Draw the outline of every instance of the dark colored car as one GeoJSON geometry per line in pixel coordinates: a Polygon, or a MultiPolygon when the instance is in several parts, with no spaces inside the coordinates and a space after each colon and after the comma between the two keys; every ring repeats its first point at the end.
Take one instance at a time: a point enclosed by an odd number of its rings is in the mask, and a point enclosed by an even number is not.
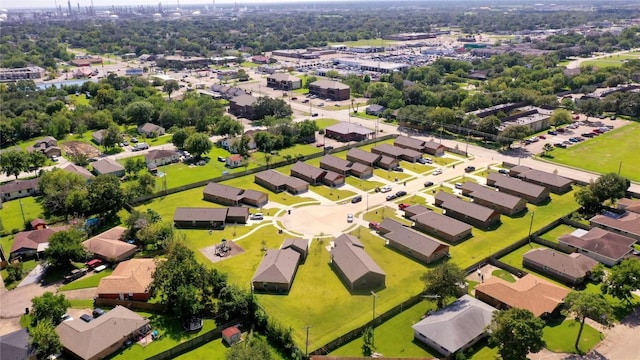
{"type": "Polygon", "coordinates": [[[589,138],[591,138],[595,136],[593,133],[582,133],[581,136],[589,138]]]}
{"type": "Polygon", "coordinates": [[[553,130],[549,130],[547,133],[551,135],[557,135],[558,133],[558,132],[553,130]]]}
{"type": "Polygon", "coordinates": [[[80,320],[81,319],[86,322],[89,322],[93,320],[93,317],[87,314],[84,314],[80,316],[80,320]]]}
{"type": "Polygon", "coordinates": [[[563,148],[567,148],[567,145],[562,143],[557,143],[553,145],[556,147],[563,148]]]}
{"type": "Polygon", "coordinates": [[[424,186],[427,187],[433,186],[434,184],[432,181],[428,181],[424,183],[424,186]]]}
{"type": "Polygon", "coordinates": [[[468,166],[464,169],[466,173],[474,171],[477,169],[473,166],[468,166]]]}
{"type": "Polygon", "coordinates": [[[360,195],[358,195],[352,198],[351,203],[357,203],[361,201],[362,201],[362,196],[360,195]]]}
{"type": "Polygon", "coordinates": [[[398,166],[395,167],[391,170],[398,172],[402,172],[404,171],[403,168],[402,168],[398,166]]]}
{"type": "Polygon", "coordinates": [[[509,174],[509,170],[505,169],[500,169],[497,171],[501,174],[509,174]]]}
{"type": "Polygon", "coordinates": [[[406,191],[401,191],[403,190],[396,192],[395,196],[398,197],[404,196],[408,194],[407,193],[406,191]]]}
{"type": "Polygon", "coordinates": [[[105,311],[103,309],[99,308],[95,308],[92,313],[93,317],[93,318],[97,318],[105,314],[105,311]]]}

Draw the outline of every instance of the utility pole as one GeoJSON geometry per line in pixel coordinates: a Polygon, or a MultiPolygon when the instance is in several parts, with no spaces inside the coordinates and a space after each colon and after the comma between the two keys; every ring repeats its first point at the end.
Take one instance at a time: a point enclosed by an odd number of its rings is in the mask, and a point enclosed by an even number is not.
{"type": "Polygon", "coordinates": [[[620,175],[622,165],[622,161],[619,162],[618,175],[620,175]]]}
{"type": "Polygon", "coordinates": [[[23,221],[23,225],[26,229],[26,220],[23,208],[23,203],[22,205],[21,199],[19,199],[19,203],[22,217],[23,221]]]}
{"type": "Polygon", "coordinates": [[[529,229],[529,233],[528,238],[530,243],[531,241],[531,237],[532,227],[534,219],[535,212],[533,211],[532,210],[530,225],[529,229]]]}
{"type": "Polygon", "coordinates": [[[308,358],[308,354],[309,336],[309,329],[313,326],[307,326],[305,327],[306,331],[306,335],[305,348],[305,358],[308,358]]]}

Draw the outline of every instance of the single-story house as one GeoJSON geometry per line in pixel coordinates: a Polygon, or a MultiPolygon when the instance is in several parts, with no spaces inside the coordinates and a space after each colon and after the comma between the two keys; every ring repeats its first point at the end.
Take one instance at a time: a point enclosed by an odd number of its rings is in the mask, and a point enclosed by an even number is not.
{"type": "Polygon", "coordinates": [[[337,187],[341,186],[345,184],[345,176],[342,175],[332,171],[326,170],[325,174],[322,179],[322,183],[330,187],[337,187]]]}
{"type": "Polygon", "coordinates": [[[456,244],[472,236],[472,226],[466,223],[444,215],[431,211],[420,213],[409,218],[414,222],[414,228],[428,234],[439,238],[450,243],[456,244]]]}
{"type": "Polygon", "coordinates": [[[388,241],[388,246],[417,260],[427,264],[431,263],[449,255],[449,246],[435,239],[404,226],[400,223],[389,218],[385,218],[381,224],[381,229],[386,229],[391,231],[379,231],[388,241]],[[395,222],[398,224],[389,224],[395,222]]]}
{"type": "Polygon", "coordinates": [[[284,249],[268,249],[252,279],[252,287],[254,291],[275,292],[288,292],[291,288],[300,260],[300,253],[290,248],[284,249]]]}
{"type": "Polygon", "coordinates": [[[243,166],[245,164],[245,160],[243,156],[238,154],[233,154],[229,156],[228,156],[225,161],[226,166],[230,168],[235,168],[243,166]]]}
{"type": "Polygon", "coordinates": [[[35,179],[21,180],[14,180],[0,186],[0,196],[3,201],[7,201],[15,199],[27,197],[35,195],[39,193],[39,178],[33,178],[35,179]]]}
{"type": "MultiPolygon", "coordinates": [[[[228,213],[230,208],[213,208],[191,207],[177,207],[174,213],[174,225],[179,228],[194,228],[217,229],[224,228],[229,219],[228,213]]],[[[245,224],[249,217],[249,209],[245,207],[234,207],[233,216],[233,222],[245,224]]]]}
{"type": "Polygon", "coordinates": [[[50,237],[57,232],[70,229],[68,226],[60,226],[56,227],[50,227],[37,230],[26,231],[18,232],[15,236],[10,252],[9,257],[11,259],[22,256],[27,257],[33,256],[37,254],[39,246],[43,244],[48,244],[50,237]]]}
{"type": "Polygon", "coordinates": [[[57,145],[57,140],[50,136],[45,136],[45,137],[35,142],[34,145],[28,147],[26,150],[30,152],[35,151],[39,151],[48,157],[57,156],[62,156],[62,151],[57,145]]]}
{"type": "Polygon", "coordinates": [[[467,181],[462,185],[462,194],[470,197],[473,199],[473,203],[497,210],[501,213],[509,216],[513,216],[526,210],[527,201],[519,197],[505,193],[500,192],[495,189],[486,187],[475,182],[467,181]]]}
{"type": "Polygon", "coordinates": [[[232,326],[227,328],[222,331],[222,337],[225,342],[229,345],[233,345],[241,340],[241,332],[236,326],[232,326]]]}
{"type": "Polygon", "coordinates": [[[269,87],[280,90],[293,90],[298,89],[302,87],[302,80],[295,76],[291,75],[287,73],[275,73],[267,76],[267,87],[269,87]]]}
{"type": "Polygon", "coordinates": [[[453,195],[440,191],[436,195],[435,205],[445,209],[445,215],[459,220],[480,228],[485,229],[500,222],[500,214],[497,210],[492,209],[460,199],[453,195]]]}
{"type": "Polygon", "coordinates": [[[24,327],[22,329],[0,336],[0,359],[7,360],[14,360],[35,359],[35,348],[30,345],[30,339],[29,332],[24,327]]]}
{"type": "Polygon", "coordinates": [[[385,287],[385,282],[386,274],[369,256],[364,250],[364,246],[356,237],[346,234],[342,234],[335,239],[333,248],[331,250],[331,265],[350,292],[367,292],[385,287]]]}
{"type": "Polygon", "coordinates": [[[558,238],[559,244],[571,247],[578,252],[596,260],[608,266],[613,266],[619,263],[629,254],[633,251],[633,246],[636,242],[635,239],[599,228],[593,228],[588,231],[581,229],[577,229],[569,234],[566,234],[558,238]]]}
{"type": "Polygon", "coordinates": [[[164,165],[177,162],[180,160],[180,155],[177,151],[160,149],[161,150],[150,150],[145,156],[145,160],[148,168],[152,169],[164,165]]]}
{"type": "Polygon", "coordinates": [[[390,144],[382,144],[374,147],[371,150],[372,153],[390,157],[400,160],[403,160],[414,163],[420,158],[422,157],[422,153],[414,150],[395,146],[390,144]]]}
{"type": "Polygon", "coordinates": [[[104,136],[106,132],[105,128],[100,130],[98,130],[92,133],[92,141],[97,144],[100,145],[102,144],[104,136]]]}
{"type": "Polygon", "coordinates": [[[261,207],[268,203],[268,194],[258,191],[249,189],[245,190],[222,184],[219,183],[209,182],[203,191],[203,198],[205,200],[229,206],[237,206],[244,204],[257,207],[261,207]]]}
{"type": "Polygon", "coordinates": [[[37,218],[30,221],[31,230],[40,230],[45,229],[47,228],[47,224],[45,220],[43,219],[37,218]]]}
{"type": "Polygon", "coordinates": [[[640,214],[640,199],[623,198],[618,200],[616,206],[617,204],[618,209],[636,213],[640,214]]]}
{"type": "Polygon", "coordinates": [[[87,252],[92,253],[97,257],[109,262],[116,263],[131,258],[137,250],[136,246],[125,241],[123,241],[124,234],[126,233],[127,229],[121,226],[116,226],[81,243],[87,252]]]}
{"type": "Polygon", "coordinates": [[[545,316],[557,312],[561,308],[564,299],[570,291],[531,274],[528,274],[512,283],[504,280],[496,276],[490,276],[482,283],[475,286],[476,298],[498,309],[519,308],[529,310],[537,317],[545,316]]]}
{"type": "Polygon", "coordinates": [[[110,158],[103,158],[93,163],[93,170],[96,175],[105,175],[109,174],[114,176],[121,177],[125,175],[125,168],[120,164],[116,161],[110,158]]]}
{"type": "Polygon", "coordinates": [[[377,163],[377,166],[381,168],[386,170],[390,170],[399,166],[400,160],[392,157],[386,156],[381,156],[381,157],[377,163]]]}
{"type": "Polygon", "coordinates": [[[366,114],[374,116],[380,116],[386,109],[384,106],[376,104],[370,104],[365,110],[366,114]]]}
{"type": "Polygon", "coordinates": [[[342,159],[332,155],[324,155],[320,161],[320,168],[323,169],[332,171],[344,176],[349,176],[352,162],[342,159]]]}
{"type": "Polygon", "coordinates": [[[425,206],[421,205],[412,205],[404,209],[404,217],[408,218],[412,218],[413,216],[427,212],[431,212],[432,210],[425,206]]]}
{"type": "Polygon", "coordinates": [[[640,214],[628,211],[619,215],[614,213],[608,212],[594,216],[590,220],[591,225],[621,234],[632,238],[640,242],[640,214]]]}
{"type": "Polygon", "coordinates": [[[347,152],[346,159],[351,162],[355,163],[359,163],[371,167],[375,167],[382,156],[380,154],[367,151],[354,147],[347,152]]]}
{"type": "Polygon", "coordinates": [[[295,195],[308,191],[308,183],[300,179],[285,175],[273,169],[269,169],[256,174],[255,175],[254,182],[276,193],[284,191],[287,191],[292,194],[295,195]]]}
{"type": "Polygon", "coordinates": [[[417,138],[413,138],[401,135],[397,137],[394,141],[394,146],[412,150],[417,151],[422,153],[425,152],[425,141],[417,138]]]}
{"type": "Polygon", "coordinates": [[[540,204],[550,199],[548,188],[528,182],[520,180],[498,173],[490,173],[487,178],[487,185],[495,187],[501,192],[520,197],[533,204],[540,204]]]}
{"type": "Polygon", "coordinates": [[[145,124],[138,126],[137,131],[138,129],[138,133],[142,134],[148,137],[160,136],[165,134],[165,128],[161,126],[147,122],[145,124]]]}
{"type": "Polygon", "coordinates": [[[292,166],[291,171],[291,176],[301,179],[307,182],[312,185],[317,185],[321,183],[323,178],[327,171],[305,163],[301,161],[298,161],[292,166]]]}
{"type": "Polygon", "coordinates": [[[121,349],[128,340],[135,341],[141,336],[146,335],[150,329],[149,320],[126,308],[119,305],[101,316],[88,322],[78,318],[61,322],[55,329],[60,339],[64,352],[75,358],[86,360],[102,359],[121,349]]]}
{"type": "Polygon", "coordinates": [[[487,336],[487,327],[491,324],[495,308],[468,295],[465,295],[446,307],[431,313],[420,321],[412,326],[415,339],[426,344],[431,348],[436,350],[446,357],[450,356],[455,353],[463,351],[487,336]]]}
{"type": "Polygon", "coordinates": [[[133,259],[121,262],[117,266],[111,274],[101,279],[98,285],[96,293],[98,298],[105,298],[138,301],[148,301],[151,295],[149,288],[153,278],[157,263],[155,259],[150,259],[133,259]]]}
{"type": "Polygon", "coordinates": [[[229,100],[229,113],[233,114],[233,115],[251,120],[254,120],[255,115],[255,111],[254,106],[258,99],[257,98],[247,94],[242,94],[234,97],[229,100]]]}
{"type": "Polygon", "coordinates": [[[423,145],[424,145],[424,152],[431,155],[436,156],[443,156],[445,152],[446,148],[445,146],[440,143],[435,142],[431,141],[425,141],[423,145]]]}
{"type": "Polygon", "coordinates": [[[90,180],[95,177],[92,173],[85,168],[81,166],[76,165],[72,163],[71,163],[61,169],[68,172],[70,172],[75,173],[82,176],[83,177],[87,180],[90,180]]]}
{"type": "Polygon", "coordinates": [[[352,175],[361,179],[364,179],[369,178],[373,176],[373,168],[364,164],[356,162],[355,162],[350,165],[350,168],[349,173],[352,175]]]}
{"type": "Polygon", "coordinates": [[[329,99],[337,101],[345,100],[349,100],[350,96],[350,87],[346,84],[337,81],[329,80],[318,80],[309,84],[309,93],[317,96],[323,99],[329,99]]]}
{"type": "Polygon", "coordinates": [[[551,173],[533,169],[523,165],[513,167],[509,171],[509,175],[531,183],[547,187],[551,192],[559,194],[565,193],[571,190],[571,185],[573,184],[573,180],[551,173]]]}
{"type": "Polygon", "coordinates": [[[374,132],[374,131],[361,126],[355,123],[341,122],[325,128],[325,136],[329,138],[334,139],[338,141],[345,142],[355,141],[357,142],[365,140],[371,136],[374,132]]]}
{"type": "Polygon", "coordinates": [[[565,254],[549,248],[536,248],[529,251],[523,255],[523,266],[541,273],[571,286],[577,286],[583,284],[590,276],[593,269],[599,262],[580,253],[565,254]]]}
{"type": "Polygon", "coordinates": [[[309,250],[309,241],[305,239],[301,238],[286,238],[283,242],[280,248],[283,249],[287,249],[289,248],[299,253],[301,257],[301,263],[304,263],[307,257],[309,250]]]}

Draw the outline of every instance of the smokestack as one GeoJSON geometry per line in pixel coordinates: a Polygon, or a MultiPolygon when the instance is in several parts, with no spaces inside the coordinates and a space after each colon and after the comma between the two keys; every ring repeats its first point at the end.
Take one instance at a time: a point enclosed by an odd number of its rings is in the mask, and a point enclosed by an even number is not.
{"type": "Polygon", "coordinates": [[[72,9],[71,5],[70,0],[68,0],[68,15],[71,16],[72,14],[72,9]]]}

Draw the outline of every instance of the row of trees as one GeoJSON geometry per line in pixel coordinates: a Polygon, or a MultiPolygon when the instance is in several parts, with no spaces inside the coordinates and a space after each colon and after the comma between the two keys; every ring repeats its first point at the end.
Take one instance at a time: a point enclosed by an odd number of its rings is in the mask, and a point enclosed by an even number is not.
{"type": "Polygon", "coordinates": [[[8,176],[15,176],[17,180],[19,174],[26,171],[36,171],[45,165],[47,161],[46,155],[39,151],[26,152],[17,150],[11,150],[0,153],[0,171],[8,176]]]}

